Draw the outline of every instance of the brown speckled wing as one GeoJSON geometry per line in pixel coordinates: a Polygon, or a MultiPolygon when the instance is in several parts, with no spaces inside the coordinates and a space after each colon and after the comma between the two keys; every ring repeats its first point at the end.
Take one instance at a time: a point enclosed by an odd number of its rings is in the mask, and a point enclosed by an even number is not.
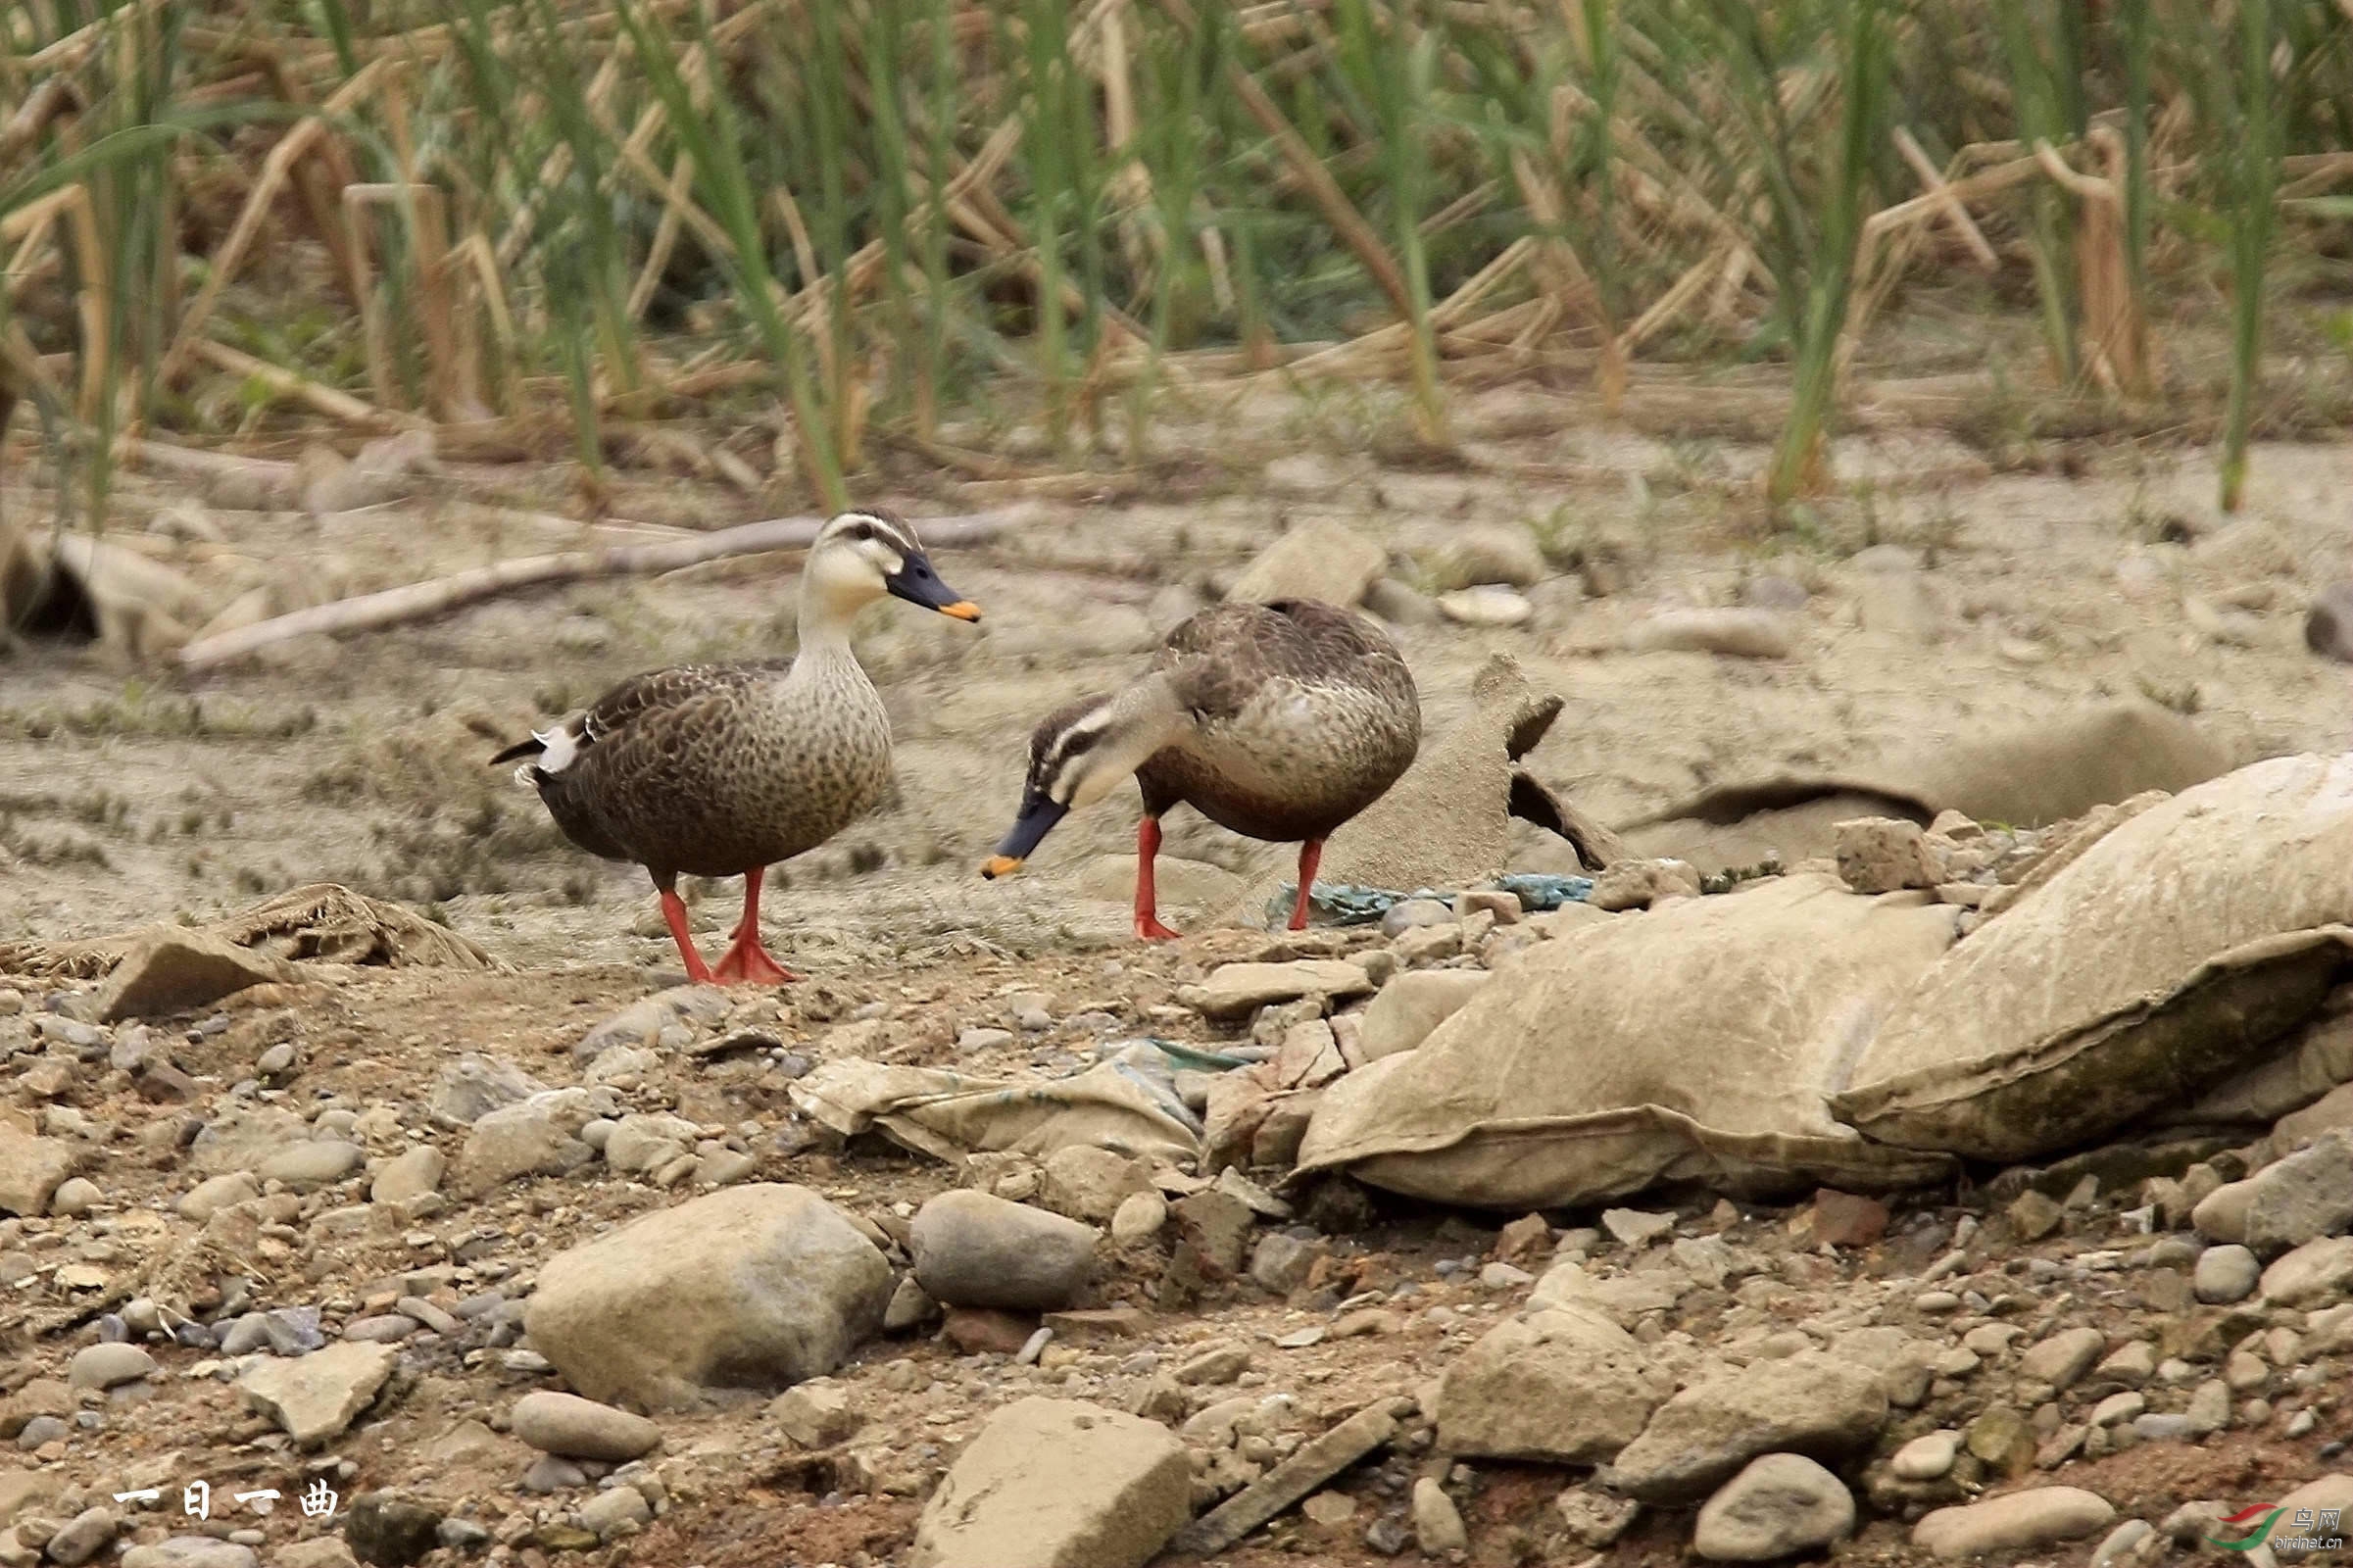
{"type": "Polygon", "coordinates": [[[681,665],[648,672],[624,680],[590,707],[580,722],[580,738],[587,748],[611,743],[649,714],[658,714],[694,703],[697,699],[729,690],[768,673],[772,665],[681,665]]]}
{"type": "Polygon", "coordinates": [[[1152,666],[1173,674],[1181,697],[1202,719],[1233,719],[1267,680],[1286,678],[1314,686],[1353,686],[1391,698],[1413,701],[1411,675],[1394,646],[1372,625],[1349,612],[1313,600],[1279,600],[1264,604],[1231,603],[1206,609],[1170,631],[1152,666]]]}

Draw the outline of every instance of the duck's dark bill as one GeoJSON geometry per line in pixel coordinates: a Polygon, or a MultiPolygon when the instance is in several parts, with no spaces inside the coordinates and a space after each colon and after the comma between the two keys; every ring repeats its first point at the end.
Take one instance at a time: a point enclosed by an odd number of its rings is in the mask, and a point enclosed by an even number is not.
{"type": "Polygon", "coordinates": [[[1013,825],[982,868],[982,876],[991,879],[1016,870],[1048,833],[1067,812],[1068,808],[1041,795],[1025,801],[1013,825]]]}
{"type": "Polygon", "coordinates": [[[964,621],[979,621],[982,612],[977,606],[954,592],[940,579],[927,558],[917,554],[905,557],[901,569],[886,579],[887,592],[909,602],[964,621]]]}

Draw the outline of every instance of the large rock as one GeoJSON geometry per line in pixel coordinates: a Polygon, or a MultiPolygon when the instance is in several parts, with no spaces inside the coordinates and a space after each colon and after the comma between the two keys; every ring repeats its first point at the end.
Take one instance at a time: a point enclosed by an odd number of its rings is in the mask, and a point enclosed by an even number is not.
{"type": "Polygon", "coordinates": [[[1358,1046],[1363,1060],[1370,1061],[1417,1047],[1442,1022],[1466,1004],[1490,979],[1489,970],[1429,969],[1400,972],[1382,987],[1362,1015],[1358,1046]]]}
{"type": "Polygon", "coordinates": [[[398,1361],[398,1352],[389,1346],[362,1341],[341,1341],[310,1354],[292,1358],[270,1358],[255,1365],[238,1380],[249,1405],[273,1418],[300,1445],[319,1444],[341,1433],[376,1396],[398,1361]]]}
{"type": "Polygon", "coordinates": [[[1698,1513],[1693,1543],[1697,1554],[1713,1561],[1767,1562],[1825,1545],[1843,1538],[1854,1527],[1855,1506],[1845,1484],[1814,1460],[1792,1453],[1773,1453],[1755,1459],[1711,1496],[1698,1513]]]}
{"type": "Polygon", "coordinates": [[[661,1429],[644,1417],[572,1395],[543,1390],[523,1396],[513,1408],[510,1428],[514,1436],[542,1452],[617,1464],[639,1458],[661,1445],[661,1429]]]}
{"type": "Polygon", "coordinates": [[[5,1122],[0,1122],[0,1214],[33,1217],[45,1214],[56,1190],[74,1171],[76,1161],[74,1147],[61,1140],[31,1136],[5,1122]]]}
{"type": "Polygon", "coordinates": [[[1819,1457],[1837,1457],[1871,1443],[1888,1417],[1888,1399],[1878,1372],[1820,1352],[1806,1351],[1782,1359],[1758,1361],[1740,1371],[1688,1387],[1659,1408],[1642,1434],[1619,1453],[1612,1469],[1618,1490],[1647,1503],[1696,1501],[1760,1454],[1784,1450],[1819,1457]]]}
{"type": "Polygon", "coordinates": [[[2073,1487],[2047,1487],[2013,1493],[1970,1504],[1936,1509],[1921,1519],[1912,1533],[1912,1544],[1943,1559],[1956,1560],[1998,1553],[2013,1554],[2039,1550],[2059,1543],[2083,1539],[2103,1530],[2115,1519],[2115,1509],[2097,1494],[2073,1487]]]}
{"type": "Polygon", "coordinates": [[[1604,1463],[1638,1437],[1673,1385],[1647,1369],[1640,1346],[1627,1332],[1598,1311],[1575,1306],[1541,1310],[1497,1325],[1448,1367],[1440,1385],[1436,1416],[1442,1446],[1455,1454],[1580,1464],[1604,1463]]]}
{"type": "Polygon", "coordinates": [[[532,1175],[564,1175],[595,1158],[595,1151],[577,1136],[584,1126],[598,1115],[597,1093],[575,1087],[537,1093],[520,1102],[484,1113],[473,1124],[457,1164],[456,1185],[466,1195],[480,1196],[510,1181],[532,1175]]]}
{"type": "Polygon", "coordinates": [[[909,1242],[917,1282],[934,1299],[954,1305],[1042,1311],[1076,1306],[1091,1277],[1098,1231],[1073,1219],[975,1191],[960,1189],[937,1195],[923,1204],[911,1223],[909,1242]]]}
{"type": "Polygon", "coordinates": [[[650,1409],[694,1407],[708,1403],[712,1390],[746,1388],[770,1392],[834,1369],[857,1345],[879,1331],[894,1283],[888,1262],[851,1219],[807,1188],[757,1183],[648,1213],[601,1238],[563,1252],[543,1268],[524,1320],[530,1340],[580,1395],[602,1402],[625,1401],[650,1409]]]}
{"type": "Polygon", "coordinates": [[[239,946],[220,936],[191,929],[164,928],[136,943],[110,973],[97,998],[97,1016],[105,1022],[188,1012],[258,984],[292,981],[296,976],[292,964],[277,956],[239,946]]]}
{"type": "Polygon", "coordinates": [[[995,1412],[949,1471],[922,1512],[909,1560],[913,1568],[1140,1568],[1190,1519],[1192,1480],[1186,1447],[1158,1423],[1082,1402],[1034,1397],[1017,1401],[995,1412]]]}
{"type": "Polygon", "coordinates": [[[1354,606],[1387,564],[1386,553],[1379,544],[1334,521],[1315,519],[1299,524],[1261,552],[1231,586],[1226,597],[1231,601],[1262,603],[1285,598],[1310,599],[1342,607],[1354,606]]]}
{"type": "Polygon", "coordinates": [[[2245,1214],[2245,1245],[2261,1255],[2277,1254],[2320,1238],[2339,1234],[2353,1223],[2353,1143],[2342,1134],[2331,1134],[2261,1169],[2248,1182],[2251,1193],[2245,1214]]]}

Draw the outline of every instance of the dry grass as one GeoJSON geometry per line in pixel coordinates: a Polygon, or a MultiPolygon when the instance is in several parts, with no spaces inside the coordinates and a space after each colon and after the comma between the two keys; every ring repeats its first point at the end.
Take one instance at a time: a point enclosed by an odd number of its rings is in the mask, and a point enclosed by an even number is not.
{"type": "Polygon", "coordinates": [[[1830,485],[1821,440],[1870,370],[1857,346],[1909,288],[1982,276],[2034,302],[2049,358],[2037,395],[2162,410],[2183,381],[2161,322],[2227,277],[2236,314],[2225,437],[2238,453],[2260,417],[2264,279],[2284,253],[2308,287],[2333,273],[2353,151],[2353,21],[2335,0],[2239,0],[2225,18],[2194,0],[1281,0],[1230,9],[1172,0],[325,0],[319,5],[90,3],[12,10],[0,35],[0,384],[27,398],[97,517],[118,433],[252,441],[325,423],[355,432],[433,427],[449,452],[573,453],[592,508],[610,465],[666,420],[700,466],[748,488],[834,501],[893,446],[985,467],[989,454],[942,448],[943,422],[965,410],[1041,435],[1053,463],[1144,462],[1158,406],[1197,408],[1221,385],[1396,382],[1423,447],[1454,442],[1453,392],[1514,379],[1587,389],[1613,411],[1646,365],[1788,362],[1794,384],[1772,487],[1782,500],[1830,485]]]}

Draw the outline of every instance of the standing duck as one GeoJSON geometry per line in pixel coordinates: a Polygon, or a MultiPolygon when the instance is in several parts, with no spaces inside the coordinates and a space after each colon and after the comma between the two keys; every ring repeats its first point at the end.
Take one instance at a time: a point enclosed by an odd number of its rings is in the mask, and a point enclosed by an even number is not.
{"type": "Polygon", "coordinates": [[[498,754],[494,764],[526,758],[516,779],[535,789],[565,837],[594,856],[646,866],[690,979],[699,982],[777,983],[799,978],[766,953],[760,936],[759,900],[766,867],[815,848],[880,803],[891,777],[892,739],[885,706],[850,647],[850,626],[860,608],[888,594],[961,620],[978,621],[981,612],[939,579],[908,523],[885,512],[838,514],[819,531],[806,558],[800,591],[798,655],[790,660],[678,666],[636,675],[563,722],[498,754]],[[746,877],[743,915],[720,961],[708,968],[691,938],[675,881],[680,874],[746,877]]]}
{"type": "Polygon", "coordinates": [[[1176,937],[1157,917],[1153,869],[1164,812],[1183,803],[1231,831],[1272,842],[1300,841],[1297,897],[1289,929],[1302,929],[1324,839],[1378,799],[1414,761],[1421,734],[1416,685],[1395,645],[1370,622],[1348,611],[1308,599],[1217,605],[1169,631],[1147,673],[1119,694],[1086,696],[1043,719],[1032,736],[1025,788],[1014,823],[981,872],[991,878],[1014,871],[1068,810],[1097,802],[1132,773],[1143,793],[1133,928],[1141,941],[1176,937]]]}

